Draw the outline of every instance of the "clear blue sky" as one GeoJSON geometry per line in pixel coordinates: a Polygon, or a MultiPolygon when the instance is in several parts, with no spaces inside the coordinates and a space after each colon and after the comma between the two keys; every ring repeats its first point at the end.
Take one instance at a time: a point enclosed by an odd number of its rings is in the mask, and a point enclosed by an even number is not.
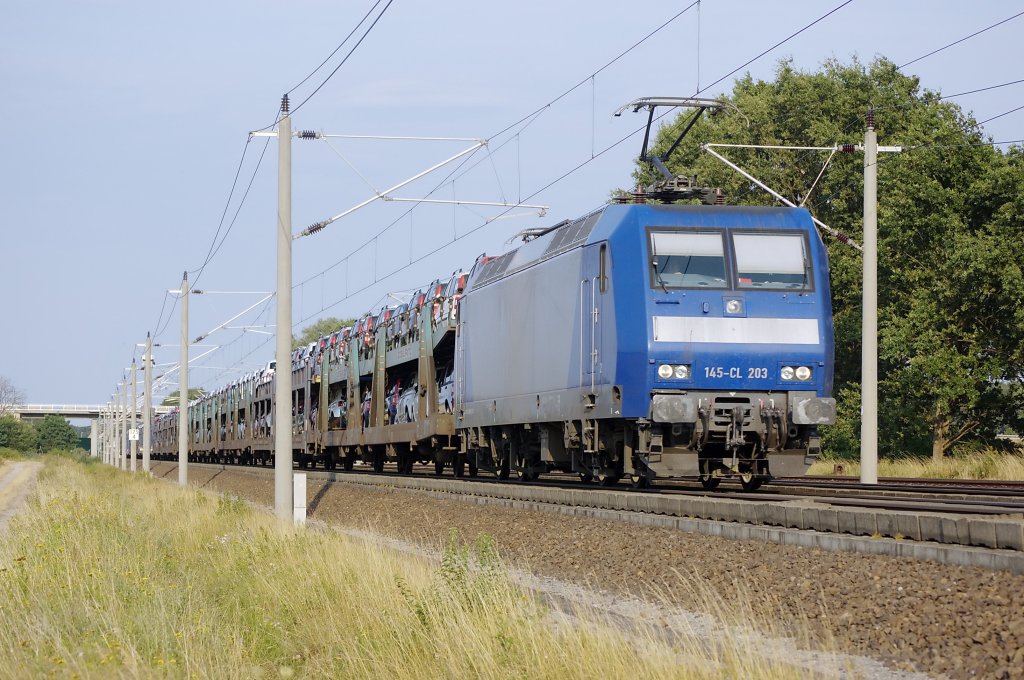
{"type": "MultiPolygon", "coordinates": [[[[24,391],[30,402],[105,403],[149,330],[155,329],[167,289],[177,288],[183,270],[197,270],[211,245],[249,132],[273,122],[279,99],[327,56],[370,8],[373,1],[268,3],[261,0],[167,3],[6,0],[0,9],[0,88],[5,96],[0,137],[0,269],[3,273],[3,323],[0,329],[0,371],[24,391]]],[[[464,0],[436,3],[397,0],[346,64],[294,118],[295,127],[344,134],[490,137],[585,79],[689,4],[685,2],[621,3],[602,0],[493,3],[464,0]]],[[[480,151],[436,197],[481,201],[516,200],[531,194],[639,126],[639,116],[611,117],[613,109],[640,95],[691,95],[842,2],[705,0],[687,12],[637,49],[549,108],[516,136],[495,136],[491,156],[480,151]]],[[[516,231],[572,217],[602,204],[611,189],[627,186],[641,139],[635,136],[528,201],[551,206],[547,215],[486,221],[501,209],[440,206],[377,203],[338,221],[319,235],[294,242],[295,290],[295,323],[322,315],[357,316],[393,291],[405,291],[470,264],[480,252],[500,253],[516,231]],[[409,262],[470,231],[471,235],[407,268],[409,262]]],[[[827,58],[871,60],[881,55],[901,64],[1024,10],[1024,2],[985,2],[856,0],[744,70],[770,79],[779,59],[792,57],[797,67],[811,71],[827,58]]],[[[294,143],[294,230],[338,213],[466,147],[466,143],[332,141],[294,143]]],[[[270,291],[275,282],[276,141],[272,140],[229,238],[202,274],[198,288],[214,291],[270,291]]],[[[928,88],[950,94],[1023,78],[1022,17],[907,67],[928,88]]],[[[220,331],[206,341],[225,347],[198,361],[189,383],[211,388],[270,358],[274,343],[254,332],[220,331]]],[[[204,333],[259,299],[254,296],[194,296],[189,337],[204,333]]],[[[1024,84],[957,98],[980,121],[1024,104],[1024,84]]],[[[995,141],[1024,138],[1024,109],[984,125],[995,141]]],[[[266,141],[249,143],[238,192],[244,190],[266,141]]],[[[393,195],[422,198],[446,177],[437,173],[393,195]]],[[[232,324],[273,324],[273,304],[232,324]]],[[[292,94],[294,105],[327,75],[323,70],[292,94]]],[[[158,339],[177,344],[179,321],[175,314],[158,339]]],[[[177,361],[177,348],[160,348],[159,363],[177,361]]],[[[730,92],[729,78],[705,94],[730,92]]]]}

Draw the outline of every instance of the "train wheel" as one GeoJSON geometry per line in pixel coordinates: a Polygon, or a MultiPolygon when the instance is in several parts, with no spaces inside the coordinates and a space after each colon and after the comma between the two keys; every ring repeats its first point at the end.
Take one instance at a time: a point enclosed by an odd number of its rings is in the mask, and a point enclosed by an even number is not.
{"type": "Polygon", "coordinates": [[[758,490],[764,482],[764,478],[756,475],[751,472],[740,473],[741,486],[744,490],[750,492],[758,490]]]}
{"type": "Polygon", "coordinates": [[[515,454],[515,466],[516,478],[520,481],[527,482],[536,480],[540,475],[534,467],[530,456],[525,454],[521,454],[517,451],[515,454]]]}
{"type": "Polygon", "coordinates": [[[711,476],[710,474],[701,474],[699,477],[700,482],[704,490],[713,490],[719,486],[721,479],[718,477],[711,476]]]}
{"type": "Polygon", "coordinates": [[[468,471],[470,477],[477,477],[478,473],[477,453],[475,451],[470,455],[468,457],[468,471]]]}
{"type": "Polygon", "coordinates": [[[510,462],[510,457],[506,449],[501,455],[496,468],[495,469],[495,476],[501,480],[506,480],[509,478],[511,469],[510,462]]]}
{"type": "Polygon", "coordinates": [[[586,483],[590,483],[594,481],[594,475],[589,472],[580,472],[579,475],[581,482],[586,483]]]}
{"type": "Polygon", "coordinates": [[[699,479],[702,486],[706,490],[712,490],[718,487],[721,481],[720,477],[713,476],[710,462],[705,460],[706,461],[700,461],[699,466],[700,470],[699,479]]]}
{"type": "Polygon", "coordinates": [[[609,487],[614,486],[621,480],[621,475],[600,471],[597,476],[597,480],[600,486],[609,487]]]}
{"type": "Polygon", "coordinates": [[[456,478],[462,478],[465,473],[466,462],[464,456],[456,453],[452,463],[453,473],[456,478]]]}
{"type": "Polygon", "coordinates": [[[630,477],[631,485],[633,488],[642,489],[651,487],[651,479],[645,475],[640,475],[632,474],[630,477]]]}
{"type": "Polygon", "coordinates": [[[524,482],[535,481],[540,475],[531,467],[517,467],[516,474],[518,480],[524,482]]]}
{"type": "Polygon", "coordinates": [[[444,462],[440,457],[436,457],[434,461],[434,472],[435,476],[442,476],[444,471],[444,462]]]}
{"type": "Polygon", "coordinates": [[[385,463],[385,457],[382,451],[374,451],[373,455],[372,468],[375,473],[379,473],[383,472],[385,463]]]}
{"type": "Polygon", "coordinates": [[[355,459],[354,455],[349,454],[344,456],[342,464],[344,470],[350,472],[353,470],[355,459]]]}

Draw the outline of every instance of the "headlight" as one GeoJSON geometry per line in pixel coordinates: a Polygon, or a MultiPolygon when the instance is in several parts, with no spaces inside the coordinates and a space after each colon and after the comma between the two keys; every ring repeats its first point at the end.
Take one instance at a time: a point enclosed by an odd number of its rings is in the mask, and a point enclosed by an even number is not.
{"type": "Polygon", "coordinates": [[[725,309],[727,313],[732,314],[738,314],[742,313],[743,309],[743,305],[741,300],[737,299],[729,299],[726,303],[725,309]]]}
{"type": "Polygon", "coordinates": [[[801,366],[795,369],[795,376],[798,380],[802,381],[806,381],[810,379],[812,373],[810,368],[805,366],[801,366]]]}
{"type": "Polygon", "coordinates": [[[795,372],[793,367],[788,366],[784,366],[781,370],[780,375],[781,379],[788,381],[793,380],[795,372]]]}
{"type": "Polygon", "coordinates": [[[658,368],[658,376],[662,379],[671,379],[688,380],[691,376],[690,365],[662,364],[658,368]]]}

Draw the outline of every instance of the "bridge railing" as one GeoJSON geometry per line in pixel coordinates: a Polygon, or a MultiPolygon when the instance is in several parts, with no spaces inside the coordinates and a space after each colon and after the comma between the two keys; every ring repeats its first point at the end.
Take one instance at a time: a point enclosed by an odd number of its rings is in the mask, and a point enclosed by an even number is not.
{"type": "MultiPolygon", "coordinates": [[[[105,404],[18,404],[7,408],[7,412],[20,413],[69,414],[92,413],[98,414],[109,407],[105,404]]],[[[174,408],[169,406],[153,406],[154,413],[162,414],[170,412],[174,408]]]]}

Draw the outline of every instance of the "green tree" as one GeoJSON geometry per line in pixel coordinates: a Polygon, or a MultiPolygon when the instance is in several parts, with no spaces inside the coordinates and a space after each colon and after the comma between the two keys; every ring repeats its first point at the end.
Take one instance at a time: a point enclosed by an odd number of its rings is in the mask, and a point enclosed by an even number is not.
{"type": "MultiPolygon", "coordinates": [[[[729,112],[703,117],[667,164],[675,173],[699,176],[701,184],[725,188],[728,204],[771,204],[772,198],[699,148],[707,142],[770,145],[824,146],[861,141],[866,110],[874,107],[879,143],[904,146],[904,154],[879,155],[879,218],[880,442],[883,451],[944,455],[967,441],[990,443],[1004,427],[1020,428],[1024,369],[1024,239],[1019,226],[1024,222],[1024,152],[1017,146],[1004,152],[988,144],[973,118],[882,58],[868,66],[827,61],[818,73],[799,72],[786,60],[779,65],[774,82],[741,78],[728,98],[744,115],[729,112]]],[[[859,252],[823,234],[829,251],[836,340],[836,395],[840,405],[839,424],[825,432],[826,444],[835,451],[858,449],[862,262],[859,252]]],[[[817,218],[859,240],[862,234],[863,157],[859,154],[837,154],[805,204],[817,218]]],[[[725,155],[796,203],[806,199],[828,153],[728,148],[725,155]]],[[[656,148],[666,149],[682,119],[660,130],[656,148]]],[[[644,184],[654,176],[648,167],[638,167],[635,177],[644,184]]]]}
{"type": "MultiPolygon", "coordinates": [[[[179,396],[180,390],[175,390],[168,394],[161,403],[162,406],[177,406],[179,402],[179,396]]],[[[188,392],[189,402],[205,396],[206,392],[203,388],[189,388],[188,392]]]]}
{"type": "Polygon", "coordinates": [[[44,417],[36,426],[38,433],[38,449],[42,451],[61,450],[73,450],[78,447],[79,437],[74,427],[66,420],[59,416],[50,414],[44,417]]]}
{"type": "Polygon", "coordinates": [[[9,448],[25,452],[36,451],[39,437],[35,428],[30,424],[8,415],[0,416],[0,448],[9,448]]]}
{"type": "Polygon", "coordinates": [[[297,349],[306,345],[345,327],[353,324],[356,322],[350,319],[344,320],[333,317],[326,317],[318,320],[305,328],[299,336],[293,336],[292,349],[297,349]]]}

